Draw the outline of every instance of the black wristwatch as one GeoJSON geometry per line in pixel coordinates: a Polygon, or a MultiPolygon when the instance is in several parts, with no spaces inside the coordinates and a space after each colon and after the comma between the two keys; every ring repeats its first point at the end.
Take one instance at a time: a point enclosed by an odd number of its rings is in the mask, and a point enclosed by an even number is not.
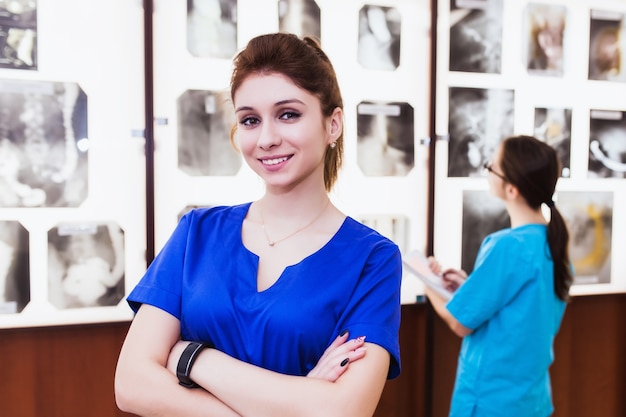
{"type": "Polygon", "coordinates": [[[192,381],[189,376],[191,371],[192,366],[199,354],[203,349],[211,347],[210,345],[196,342],[190,342],[183,352],[178,362],[177,367],[176,374],[179,381],[179,384],[187,388],[196,388],[200,386],[192,381]]]}

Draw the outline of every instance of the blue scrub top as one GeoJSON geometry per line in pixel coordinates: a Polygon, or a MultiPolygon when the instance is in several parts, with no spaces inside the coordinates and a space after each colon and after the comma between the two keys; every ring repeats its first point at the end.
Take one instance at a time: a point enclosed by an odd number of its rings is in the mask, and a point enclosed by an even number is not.
{"type": "Polygon", "coordinates": [[[349,330],[351,337],[366,336],[366,341],[380,345],[390,353],[391,361],[388,378],[395,378],[400,372],[399,346],[401,259],[397,245],[373,230],[349,217],[326,245],[297,264],[287,267],[277,281],[265,291],[257,291],[258,257],[244,246],[241,238],[242,224],[251,203],[234,206],[192,210],[184,215],[169,240],[151,264],[144,276],[128,297],[129,304],[135,312],[142,303],[151,304],[168,312],[180,320],[182,339],[212,343],[218,349],[240,360],[280,373],[304,376],[314,367],[325,350],[343,329],[349,330]]]}

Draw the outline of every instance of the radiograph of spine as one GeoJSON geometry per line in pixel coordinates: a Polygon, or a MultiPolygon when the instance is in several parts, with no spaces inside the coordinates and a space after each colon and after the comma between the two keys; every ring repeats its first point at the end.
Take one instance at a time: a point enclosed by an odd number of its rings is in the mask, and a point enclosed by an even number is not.
{"type": "Polygon", "coordinates": [[[38,65],[37,60],[37,9],[35,0],[0,0],[0,68],[28,70],[36,70],[38,65]]]}
{"type": "Polygon", "coordinates": [[[17,221],[0,221],[0,314],[7,314],[20,313],[30,300],[29,243],[28,233],[17,221]]]}
{"type": "Polygon", "coordinates": [[[384,103],[362,102],[357,106],[357,161],[362,172],[367,176],[404,176],[414,167],[414,109],[406,103],[384,103]]]}
{"type": "Polygon", "coordinates": [[[501,73],[502,37],[502,0],[452,0],[450,4],[450,37],[449,70],[461,72],[501,73]]]}
{"type": "Polygon", "coordinates": [[[61,225],[49,231],[49,297],[52,304],[59,308],[75,308],[117,305],[124,296],[125,259],[124,254],[124,233],[116,224],[91,224],[61,225]]]}
{"type": "Polygon", "coordinates": [[[237,0],[187,0],[187,48],[190,54],[199,58],[230,58],[236,53],[237,45],[237,0]]]}
{"type": "Polygon", "coordinates": [[[563,40],[566,21],[566,7],[559,5],[535,4],[528,4],[526,11],[526,17],[528,21],[528,42],[527,69],[534,72],[538,71],[546,74],[559,76],[563,75],[563,40]]]}
{"type": "Polygon", "coordinates": [[[279,26],[279,31],[284,32],[293,33],[301,37],[306,36],[312,37],[321,41],[320,14],[320,9],[314,0],[279,0],[278,4],[279,26]]]}
{"type": "Polygon", "coordinates": [[[626,112],[606,111],[592,110],[590,123],[589,164],[588,176],[591,178],[626,178],[626,112]]]}
{"type": "Polygon", "coordinates": [[[397,9],[392,7],[383,7],[370,5],[366,5],[359,11],[358,58],[359,64],[365,68],[375,70],[393,71],[400,65],[401,17],[397,9]]]}
{"type": "Polygon", "coordinates": [[[20,206],[29,207],[39,206],[44,202],[46,197],[45,192],[41,189],[32,187],[19,181],[18,177],[20,168],[20,151],[16,145],[9,139],[5,136],[0,136],[0,206],[5,207],[16,207],[20,206]]]}
{"type": "Polygon", "coordinates": [[[459,87],[451,87],[449,93],[449,138],[448,177],[454,177],[483,176],[483,164],[489,161],[501,140],[513,133],[514,94],[512,90],[463,88],[459,87]]]}
{"type": "Polygon", "coordinates": [[[235,122],[234,114],[232,107],[228,101],[227,94],[201,90],[189,90],[178,98],[178,168],[190,176],[220,176],[235,175],[241,167],[241,156],[234,148],[230,140],[230,130],[235,122]]]}
{"type": "Polygon", "coordinates": [[[592,9],[590,22],[589,65],[588,79],[593,80],[602,80],[626,82],[626,72],[622,69],[624,52],[626,48],[626,39],[624,35],[624,15],[619,13],[604,12],[592,9]]]}
{"type": "Polygon", "coordinates": [[[611,267],[610,269],[612,229],[613,197],[612,192],[559,192],[557,203],[567,223],[570,233],[570,239],[569,252],[574,268],[576,284],[585,284],[606,283],[610,282],[611,267]]]}
{"type": "Polygon", "coordinates": [[[546,142],[556,150],[561,164],[561,177],[570,177],[571,134],[571,117],[572,113],[571,109],[555,108],[535,108],[535,121],[534,136],[546,142]]]}
{"type": "Polygon", "coordinates": [[[6,81],[0,81],[0,158],[4,163],[0,171],[0,207],[76,207],[85,200],[87,192],[87,153],[88,149],[87,128],[87,109],[86,96],[77,84],[31,81],[6,81]]]}

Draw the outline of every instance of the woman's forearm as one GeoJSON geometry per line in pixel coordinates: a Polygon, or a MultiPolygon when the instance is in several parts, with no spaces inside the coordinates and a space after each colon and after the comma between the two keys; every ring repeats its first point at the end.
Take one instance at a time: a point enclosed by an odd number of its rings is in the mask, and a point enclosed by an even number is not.
{"type": "Polygon", "coordinates": [[[352,363],[350,369],[335,382],[320,379],[285,375],[270,371],[242,362],[214,349],[206,349],[199,356],[191,372],[192,380],[205,388],[243,417],[273,417],[279,415],[283,417],[295,416],[299,417],[318,416],[328,417],[339,416],[371,416],[374,412],[386,380],[389,364],[389,353],[378,345],[368,344],[367,353],[364,358],[352,363]]]}
{"type": "Polygon", "coordinates": [[[143,305],[135,317],[122,347],[117,364],[114,387],[116,403],[121,410],[145,417],[151,416],[222,417],[238,417],[239,415],[210,393],[201,389],[189,390],[179,385],[176,377],[166,367],[171,348],[178,341],[180,324],[177,319],[165,312],[149,305],[143,305]]]}
{"type": "Polygon", "coordinates": [[[430,288],[426,288],[425,292],[434,310],[446,323],[454,333],[460,337],[464,337],[473,332],[471,330],[464,326],[450,313],[446,307],[446,300],[442,298],[439,294],[430,288]]]}
{"type": "Polygon", "coordinates": [[[188,417],[240,417],[238,414],[208,392],[202,389],[187,389],[179,385],[175,377],[164,368],[160,369],[166,372],[164,376],[160,372],[148,373],[141,371],[134,375],[123,375],[116,377],[115,387],[117,404],[120,410],[145,417],[154,416],[170,416],[174,417],[184,415],[188,417]]]}

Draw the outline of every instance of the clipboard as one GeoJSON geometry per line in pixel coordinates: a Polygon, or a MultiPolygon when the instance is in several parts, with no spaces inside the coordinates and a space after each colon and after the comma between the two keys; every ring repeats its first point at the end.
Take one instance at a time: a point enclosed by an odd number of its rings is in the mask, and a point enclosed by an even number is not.
{"type": "Polygon", "coordinates": [[[421,252],[416,250],[411,252],[402,259],[403,269],[419,279],[426,285],[431,288],[446,300],[448,300],[452,297],[453,293],[444,286],[441,277],[432,272],[429,266],[427,257],[421,252]]]}

